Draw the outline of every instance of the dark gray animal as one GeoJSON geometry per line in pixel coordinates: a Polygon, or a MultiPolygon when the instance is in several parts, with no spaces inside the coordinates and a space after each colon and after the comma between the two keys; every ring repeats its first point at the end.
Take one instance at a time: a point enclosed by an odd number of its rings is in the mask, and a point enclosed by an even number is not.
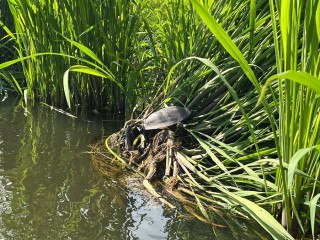
{"type": "Polygon", "coordinates": [[[177,106],[171,106],[162,109],[153,113],[147,117],[144,121],[144,130],[162,129],[175,125],[187,118],[190,114],[191,113],[189,109],[183,107],[177,106]]]}

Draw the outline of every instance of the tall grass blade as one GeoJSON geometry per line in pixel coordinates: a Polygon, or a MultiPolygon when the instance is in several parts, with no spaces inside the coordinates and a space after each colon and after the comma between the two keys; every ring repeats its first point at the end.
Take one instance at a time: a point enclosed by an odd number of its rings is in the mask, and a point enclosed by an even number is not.
{"type": "MultiPolygon", "coordinates": [[[[259,149],[255,135],[254,130],[250,121],[239,98],[238,97],[236,92],[221,73],[217,67],[208,59],[206,59],[198,57],[188,57],[180,62],[173,66],[168,76],[167,81],[168,82],[170,82],[172,72],[180,63],[186,60],[190,60],[195,59],[201,62],[213,70],[219,77],[226,86],[229,92],[232,96],[240,109],[243,116],[247,124],[247,125],[252,137],[258,153],[259,155],[259,149]]],[[[206,145],[202,142],[200,142],[201,145],[206,149],[207,149],[206,145]]],[[[167,83],[167,87],[168,86],[170,85],[167,83]]],[[[223,167],[221,165],[221,164],[219,166],[223,167]]]]}
{"type": "Polygon", "coordinates": [[[280,79],[286,79],[296,83],[298,83],[307,87],[317,92],[318,93],[320,93],[320,82],[317,78],[306,72],[288,71],[281,73],[272,76],[268,78],[262,90],[258,103],[259,104],[265,96],[268,87],[273,80],[280,79]]]}
{"type": "Polygon", "coordinates": [[[69,72],[74,72],[83,73],[95,76],[102,78],[108,79],[114,82],[123,90],[123,86],[118,82],[115,79],[113,75],[112,77],[112,73],[106,72],[102,72],[92,68],[82,65],[75,65],[71,67],[64,73],[63,80],[63,86],[67,103],[69,108],[71,108],[70,92],[69,85],[69,72]]]}
{"type": "Polygon", "coordinates": [[[71,98],[70,94],[69,81],[69,71],[71,70],[67,69],[69,70],[65,71],[63,78],[63,85],[65,96],[67,103],[68,107],[71,108],[71,98]]]}
{"type": "MultiPolygon", "coordinates": [[[[311,228],[313,239],[316,239],[315,233],[315,229],[316,217],[317,208],[320,209],[320,205],[317,204],[320,198],[320,193],[319,193],[315,196],[314,196],[310,202],[310,216],[311,228]]],[[[319,210],[318,213],[319,215],[319,210]]]]}
{"type": "Polygon", "coordinates": [[[320,38],[320,4],[319,2],[317,7],[316,14],[316,26],[318,37],[319,40],[320,38]]]}
{"type": "Polygon", "coordinates": [[[239,64],[250,81],[253,83],[259,93],[260,87],[255,75],[243,55],[237,47],[229,36],[206,9],[200,4],[198,0],[190,0],[195,9],[203,21],[211,31],[218,40],[229,53],[239,64]]]}
{"type": "Polygon", "coordinates": [[[84,53],[88,56],[93,60],[106,68],[106,66],[104,64],[97,56],[92,50],[82,44],[75,41],[67,38],[65,36],[64,38],[68,41],[73,45],[77,47],[80,51],[84,53]]]}
{"type": "Polygon", "coordinates": [[[9,36],[13,39],[16,40],[16,38],[12,32],[8,27],[4,25],[4,24],[0,19],[0,28],[1,26],[8,35],[9,36]]]}
{"type": "Polygon", "coordinates": [[[232,199],[233,201],[242,206],[243,210],[244,209],[268,232],[269,232],[271,236],[275,239],[287,239],[294,240],[294,239],[282,226],[271,214],[261,207],[251,201],[237,195],[226,190],[222,187],[218,186],[219,190],[224,193],[232,199]]]}
{"type": "Polygon", "coordinates": [[[298,150],[292,157],[289,164],[288,169],[288,188],[292,194],[293,183],[294,179],[294,175],[297,168],[297,164],[298,164],[300,160],[313,150],[315,149],[318,151],[320,151],[320,145],[319,145],[312,147],[298,150]]]}

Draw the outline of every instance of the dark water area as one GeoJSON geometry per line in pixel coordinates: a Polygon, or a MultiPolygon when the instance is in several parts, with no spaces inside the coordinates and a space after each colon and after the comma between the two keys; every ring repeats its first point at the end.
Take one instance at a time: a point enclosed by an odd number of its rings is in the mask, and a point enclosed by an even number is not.
{"type": "Polygon", "coordinates": [[[170,210],[147,193],[139,180],[131,184],[123,184],[120,179],[107,178],[94,169],[91,163],[89,145],[93,140],[102,135],[107,135],[118,130],[122,127],[123,122],[111,117],[96,115],[89,115],[85,117],[72,118],[52,110],[48,107],[41,104],[28,108],[28,113],[22,108],[19,97],[10,97],[4,101],[0,94],[0,239],[185,239],[267,239],[259,234],[262,230],[238,217],[224,222],[218,222],[226,227],[213,227],[198,220],[194,217],[180,217],[186,213],[179,204],[177,210],[170,210]]]}

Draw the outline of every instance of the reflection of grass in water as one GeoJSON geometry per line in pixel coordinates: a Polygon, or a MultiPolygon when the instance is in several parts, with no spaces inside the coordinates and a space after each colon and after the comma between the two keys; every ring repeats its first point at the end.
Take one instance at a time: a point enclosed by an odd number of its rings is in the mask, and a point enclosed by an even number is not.
{"type": "MultiPolygon", "coordinates": [[[[13,239],[38,238],[42,239],[45,235],[59,239],[65,239],[67,235],[75,237],[75,233],[80,232],[76,236],[88,236],[91,231],[94,235],[98,228],[104,230],[103,225],[98,225],[106,218],[101,214],[105,208],[99,205],[98,199],[101,194],[100,186],[91,181],[91,170],[87,166],[87,159],[82,150],[87,149],[88,141],[88,133],[93,131],[93,123],[67,118],[63,115],[42,106],[29,107],[30,114],[24,115],[22,107],[17,107],[19,102],[8,99],[1,104],[0,118],[4,121],[0,123],[0,141],[3,152],[1,163],[2,174],[13,183],[6,186],[6,190],[12,192],[12,199],[7,200],[12,210],[11,214],[2,214],[0,222],[5,231],[1,232],[5,238],[13,239]]],[[[0,196],[0,212],[5,210],[0,196]]],[[[109,204],[111,200],[104,198],[105,205],[109,204]]]]}

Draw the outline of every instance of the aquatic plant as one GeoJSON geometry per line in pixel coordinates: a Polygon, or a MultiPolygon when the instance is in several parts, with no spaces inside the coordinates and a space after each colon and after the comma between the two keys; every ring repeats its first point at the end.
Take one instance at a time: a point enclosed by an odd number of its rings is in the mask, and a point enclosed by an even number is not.
{"type": "MultiPolygon", "coordinates": [[[[240,207],[258,222],[276,239],[293,239],[289,232],[294,236],[309,234],[316,236],[317,232],[315,228],[319,219],[317,202],[319,198],[319,163],[317,154],[318,144],[317,122],[319,109],[316,104],[310,110],[310,102],[317,101],[319,70],[319,52],[315,50],[313,56],[305,48],[317,49],[319,42],[315,22],[318,3],[292,11],[305,20],[304,24],[299,24],[294,21],[288,23],[287,19],[291,5],[282,4],[275,10],[272,3],[270,8],[263,8],[263,3],[256,5],[255,1],[245,2],[242,9],[239,5],[231,6],[241,11],[246,7],[250,14],[249,28],[241,31],[241,24],[237,29],[239,34],[233,39],[233,25],[222,22],[211,12],[220,6],[191,1],[194,7],[219,43],[215,42],[214,46],[221,45],[230,56],[224,55],[223,61],[231,65],[219,65],[219,54],[211,59],[190,57],[175,64],[168,75],[167,81],[163,88],[164,93],[155,96],[151,106],[146,107],[146,112],[160,108],[167,104],[184,105],[194,111],[193,118],[186,123],[185,128],[196,142],[184,143],[182,151],[177,153],[184,163],[178,163],[183,172],[180,176],[180,180],[183,184],[180,190],[193,196],[206,218],[210,220],[199,199],[218,204],[225,202],[226,206],[240,207]],[[285,34],[278,36],[278,27],[284,31],[293,28],[290,33],[306,35],[285,37],[285,34]],[[290,44],[297,47],[290,57],[281,55],[290,44]],[[313,63],[297,63],[298,59],[307,60],[311,56],[313,63]],[[193,61],[201,62],[206,68],[197,65],[187,64],[193,61]],[[309,138],[302,134],[304,130],[310,131],[309,138]],[[304,28],[310,30],[310,36],[300,29],[304,28]],[[276,15],[280,12],[287,17],[280,18],[276,15]],[[286,158],[283,151],[292,151],[286,158]],[[280,61],[286,57],[290,63],[280,61]],[[303,111],[308,118],[300,117],[303,111]],[[294,63],[299,66],[286,68],[294,63]],[[259,68],[264,70],[264,74],[259,73],[259,68]],[[231,81],[234,76],[238,81],[231,81]],[[295,90],[290,95],[286,92],[295,90]],[[274,216],[268,213],[265,209],[269,210],[274,216]],[[313,10],[308,13],[308,7],[313,10]],[[306,39],[300,44],[300,39],[306,39]],[[251,66],[258,66],[254,70],[251,66]],[[272,79],[281,79],[276,82],[272,79]],[[266,86],[262,89],[264,82],[266,86]]],[[[238,22],[230,16],[231,22],[238,22]]]]}
{"type": "MultiPolygon", "coordinates": [[[[191,57],[182,60],[174,64],[168,75],[167,79],[160,92],[140,116],[147,115],[151,109],[155,110],[166,105],[185,105],[193,112],[192,116],[185,125],[185,129],[189,132],[189,136],[182,137],[182,149],[177,150],[178,162],[180,170],[179,179],[182,184],[178,189],[194,197],[208,222],[213,221],[206,212],[200,199],[226,207],[232,206],[240,206],[253,217],[276,238],[290,236],[272,216],[254,202],[266,199],[263,191],[276,191],[275,185],[267,178],[267,174],[274,172],[275,167],[264,167],[268,163],[258,160],[276,153],[272,128],[277,124],[270,125],[266,111],[261,107],[254,108],[259,96],[254,88],[246,78],[234,59],[228,55],[226,50],[219,44],[218,39],[211,36],[210,41],[203,37],[197,44],[197,51],[189,55],[201,55],[208,54],[208,49],[212,50],[211,56],[216,53],[210,60],[205,58],[191,57]],[[256,216],[255,211],[264,213],[256,216]]],[[[206,7],[212,10],[221,25],[229,35],[238,37],[233,40],[239,45],[242,53],[256,65],[255,74],[261,79],[275,72],[273,53],[274,49],[271,43],[272,30],[268,8],[263,8],[263,3],[257,7],[261,10],[254,16],[260,20],[256,27],[256,31],[261,31],[259,37],[254,38],[253,32],[246,29],[250,21],[245,21],[247,14],[253,8],[249,8],[247,3],[238,3],[233,6],[216,3],[206,7]],[[231,23],[240,22],[237,27],[231,23]],[[267,72],[263,73],[258,67],[260,67],[267,72]],[[264,56],[270,56],[267,62],[264,56]],[[226,19],[226,12],[231,12],[226,19]],[[260,38],[264,39],[262,47],[260,38]]],[[[203,24],[194,17],[196,23],[199,23],[193,27],[200,32],[200,28],[208,36],[208,32],[203,24]]],[[[267,96],[268,101],[273,101],[273,96],[279,93],[275,91],[267,96]]],[[[275,104],[267,110],[272,113],[276,112],[275,104]]],[[[181,24],[176,19],[172,24],[181,24]]],[[[255,85],[259,85],[257,79],[255,85]]]]}
{"type": "Polygon", "coordinates": [[[143,93],[145,83],[142,79],[142,72],[149,58],[148,54],[145,59],[139,57],[138,49],[144,44],[143,38],[147,34],[139,33],[138,14],[140,6],[130,1],[74,1],[59,2],[55,0],[47,1],[29,1],[9,0],[9,5],[15,21],[15,32],[19,36],[16,40],[18,44],[17,50],[22,64],[28,87],[28,97],[41,100],[58,105],[64,105],[66,101],[63,89],[63,76],[66,71],[75,73],[68,74],[70,85],[70,98],[74,105],[81,104],[84,108],[91,107],[98,108],[107,107],[116,112],[132,111],[136,96],[143,93]],[[101,79],[107,71],[114,81],[105,80],[101,79]]]}
{"type": "MultiPolygon", "coordinates": [[[[282,218],[288,229],[295,236],[299,230],[304,234],[311,229],[314,239],[316,236],[315,225],[319,223],[319,210],[316,218],[317,201],[320,197],[320,180],[319,182],[320,165],[318,152],[319,138],[318,122],[320,105],[318,100],[320,72],[320,54],[319,50],[320,34],[320,23],[319,19],[320,5],[319,1],[298,1],[294,2],[288,1],[270,1],[271,11],[274,24],[274,35],[276,50],[278,75],[272,77],[279,79],[279,96],[278,100],[279,108],[279,146],[281,150],[278,154],[280,167],[277,171],[275,182],[283,194],[282,218]],[[288,163],[288,171],[282,166],[288,163]]],[[[278,211],[274,205],[274,212],[278,211]]]]}
{"type": "MultiPolygon", "coordinates": [[[[10,28],[13,29],[13,19],[10,13],[9,7],[7,1],[0,0],[1,7],[0,12],[0,55],[1,63],[6,61],[11,60],[16,57],[14,49],[14,43],[15,45],[14,38],[15,38],[12,34],[8,34],[8,32],[11,33],[10,28]]],[[[22,84],[21,77],[23,77],[23,74],[21,74],[21,70],[18,65],[18,67],[12,68],[5,71],[0,70],[0,95],[3,91],[7,91],[13,89],[18,93],[22,94],[21,86],[22,84]]]]}
{"type": "MultiPolygon", "coordinates": [[[[169,105],[186,106],[191,112],[191,117],[185,122],[181,148],[177,152],[180,158],[179,190],[194,198],[206,221],[214,221],[206,211],[205,205],[213,203],[251,216],[276,239],[303,236],[311,233],[315,239],[320,220],[319,211],[320,186],[319,139],[319,103],[318,99],[320,68],[319,46],[320,32],[320,3],[316,1],[281,1],[277,0],[217,1],[178,0],[156,1],[56,1],[9,0],[9,5],[14,18],[18,59],[9,64],[21,61],[27,84],[29,97],[55,104],[74,106],[80,104],[84,107],[100,108],[106,107],[117,113],[125,113],[128,120],[116,139],[123,142],[127,126],[140,127],[132,142],[141,143],[142,121],[150,113],[169,105]]],[[[118,160],[124,158],[119,148],[114,153],[118,160]]],[[[1,63],[1,68],[10,65],[1,63]]]]}
{"type": "MultiPolygon", "coordinates": [[[[270,9],[273,27],[277,70],[278,74],[269,78],[260,99],[268,116],[272,130],[277,151],[277,157],[266,160],[262,158],[261,150],[257,147],[255,150],[259,160],[252,164],[256,164],[261,161],[265,163],[276,163],[276,175],[268,173],[261,165],[261,174],[264,184],[257,181],[257,185],[264,185],[265,198],[260,194],[257,203],[271,205],[273,214],[282,218],[281,223],[293,236],[297,236],[298,232],[304,236],[309,230],[315,239],[316,234],[315,227],[320,218],[315,209],[319,208],[317,202],[319,198],[319,178],[320,164],[317,150],[319,142],[317,122],[319,117],[318,97],[319,89],[319,62],[320,56],[318,51],[320,26],[316,20],[317,12],[320,6],[318,2],[307,2],[299,1],[294,3],[290,1],[270,1],[270,9]],[[264,100],[267,85],[273,79],[279,79],[278,83],[269,90],[274,96],[272,101],[264,100]],[[273,122],[274,116],[270,110],[270,106],[275,106],[279,117],[279,123],[273,122]],[[276,185],[265,185],[271,177],[276,185]]],[[[254,86],[257,93],[261,95],[261,85],[257,80],[242,54],[234,45],[230,39],[206,10],[196,1],[191,1],[203,20],[224,47],[237,62],[254,86]]],[[[238,196],[245,194],[239,189],[235,195],[233,187],[231,193],[221,188],[219,189],[239,204],[258,221],[274,236],[270,227],[274,221],[270,219],[257,219],[254,215],[254,209],[258,206],[238,196]]],[[[242,181],[246,179],[252,180],[252,176],[258,177],[256,172],[251,172],[247,170],[247,174],[241,177],[242,181]]],[[[251,131],[251,136],[254,143],[256,138],[256,132],[251,131]]],[[[210,151],[205,144],[201,144],[210,156],[210,151]]],[[[251,10],[255,11],[254,1],[251,1],[251,10]]],[[[250,117],[247,122],[256,128],[250,117]]],[[[229,178],[236,178],[232,174],[229,178]]],[[[258,22],[256,18],[254,24],[258,22]]]]}

